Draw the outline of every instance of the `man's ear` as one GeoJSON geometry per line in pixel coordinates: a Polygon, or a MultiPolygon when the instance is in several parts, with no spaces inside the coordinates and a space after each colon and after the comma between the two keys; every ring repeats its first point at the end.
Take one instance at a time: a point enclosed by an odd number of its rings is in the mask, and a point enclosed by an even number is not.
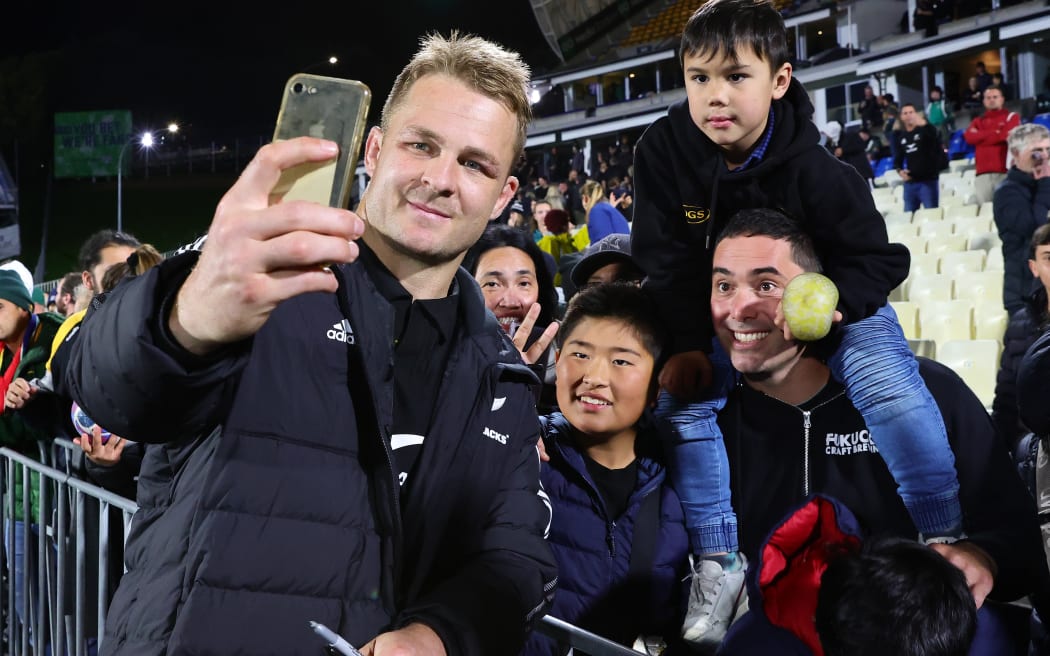
{"type": "Polygon", "coordinates": [[[382,145],[383,137],[383,130],[378,126],[374,126],[368,134],[364,150],[363,158],[366,172],[370,177],[374,175],[382,145]]]}

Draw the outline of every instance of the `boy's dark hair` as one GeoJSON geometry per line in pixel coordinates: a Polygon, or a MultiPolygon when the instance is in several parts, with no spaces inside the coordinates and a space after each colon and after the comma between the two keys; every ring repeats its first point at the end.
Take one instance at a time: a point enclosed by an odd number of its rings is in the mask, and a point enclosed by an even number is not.
{"type": "Polygon", "coordinates": [[[903,104],[899,106],[899,110],[902,111],[907,107],[911,107],[916,112],[920,111],[917,106],[913,103],[908,102],[910,103],[903,103],[903,104]]]}
{"type": "Polygon", "coordinates": [[[631,328],[654,360],[654,375],[658,371],[668,338],[666,329],[660,320],[654,303],[650,296],[638,286],[630,283],[613,282],[584,289],[572,298],[560,326],[557,340],[560,347],[584,319],[602,319],[618,321],[631,328]]]}
{"type": "Polygon", "coordinates": [[[822,267],[812,240],[799,224],[780,211],[766,208],[744,209],[733,215],[716,240],[715,247],[726,238],[764,236],[777,240],[784,240],[790,242],[792,249],[792,260],[806,272],[821,272],[822,267]]]}
{"type": "Polygon", "coordinates": [[[888,654],[903,656],[966,656],[976,630],[976,606],[962,572],[932,549],[914,541],[898,538],[869,541],[859,553],[844,555],[832,561],[822,575],[815,618],[816,626],[826,656],[872,656],[888,654]]]}
{"type": "Polygon", "coordinates": [[[1042,225],[1034,231],[1031,241],[1029,259],[1034,261],[1036,258],[1036,251],[1039,245],[1040,246],[1050,245],[1050,223],[1042,225]]]}
{"type": "Polygon", "coordinates": [[[78,260],[82,271],[91,271],[101,260],[101,251],[105,248],[111,246],[126,246],[134,248],[138,248],[141,244],[138,239],[128,233],[120,232],[110,229],[103,229],[91,235],[82,245],[78,256],[78,260]]]}
{"type": "Polygon", "coordinates": [[[940,86],[936,85],[931,88],[931,92],[935,91],[942,95],[943,97],[943,90],[940,86]]]}
{"type": "Polygon", "coordinates": [[[736,62],[740,48],[751,49],[761,59],[769,63],[771,71],[775,72],[788,61],[789,54],[786,32],[782,16],[769,0],[710,0],[695,11],[686,24],[682,35],[679,52],[679,63],[684,67],[685,56],[707,55],[711,57],[722,55],[736,62]]]}
{"type": "Polygon", "coordinates": [[[477,272],[477,267],[482,255],[489,250],[502,247],[513,247],[525,252],[531,259],[535,270],[538,289],[537,301],[540,305],[540,313],[536,323],[537,326],[544,327],[554,320],[558,304],[557,292],[553,282],[553,275],[548,267],[542,250],[538,247],[530,233],[511,226],[491,222],[476,243],[468,250],[462,265],[474,276],[477,272]]]}

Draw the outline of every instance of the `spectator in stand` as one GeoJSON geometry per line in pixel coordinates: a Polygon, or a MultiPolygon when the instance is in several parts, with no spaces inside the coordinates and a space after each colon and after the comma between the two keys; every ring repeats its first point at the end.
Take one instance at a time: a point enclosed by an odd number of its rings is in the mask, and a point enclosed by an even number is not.
{"type": "MultiPolygon", "coordinates": [[[[573,235],[569,232],[570,220],[569,214],[564,209],[551,209],[545,216],[546,233],[537,243],[539,248],[553,257],[556,271],[563,256],[581,250],[575,245],[573,235]]],[[[557,271],[554,275],[554,285],[557,287],[561,285],[561,273],[557,271]]]]}
{"type": "MultiPolygon", "coordinates": [[[[560,411],[541,418],[543,441],[550,460],[541,467],[541,478],[554,512],[549,538],[559,569],[559,588],[549,614],[629,647],[641,636],[674,647],[669,653],[685,653],[678,634],[684,612],[684,578],[688,569],[688,544],[680,501],[666,478],[659,438],[647,412],[656,392],[655,379],[667,334],[646,294],[638,286],[613,283],[582,291],[571,302],[558,338],[557,391],[560,411]]],[[[564,652],[551,639],[533,633],[522,656],[555,656],[564,652]]]]}
{"type": "Polygon", "coordinates": [[[913,27],[915,31],[923,30],[926,37],[932,37],[938,34],[937,15],[940,4],[938,0],[916,0],[913,21],[913,27]]]}
{"type": "Polygon", "coordinates": [[[863,97],[858,105],[858,114],[860,115],[863,125],[872,130],[880,132],[884,123],[881,106],[879,99],[874,93],[872,86],[866,85],[863,91],[863,97]]]}
{"type": "Polygon", "coordinates": [[[942,87],[934,86],[930,91],[928,103],[925,110],[927,121],[936,128],[942,143],[947,145],[954,130],[954,119],[950,103],[944,98],[942,87]]]}
{"type": "Polygon", "coordinates": [[[973,76],[968,79],[968,86],[963,96],[963,109],[972,113],[981,111],[983,104],[983,90],[979,86],[977,76],[973,76]]]}
{"type": "Polygon", "coordinates": [[[1018,415],[1017,392],[1017,372],[1021,358],[1037,337],[1050,328],[1050,258],[1050,224],[1043,224],[1032,235],[1028,266],[1038,283],[1035,290],[1025,298],[1025,305],[1012,316],[1004,337],[1000,368],[998,373],[992,410],[992,416],[1002,435],[1012,448],[1029,429],[1021,423],[1018,415]]]}
{"type": "Polygon", "coordinates": [[[507,224],[516,227],[521,228],[527,226],[523,204],[519,201],[515,199],[508,207],[508,215],[507,224]]]}
{"type": "Polygon", "coordinates": [[[545,262],[543,253],[534,241],[520,231],[506,226],[490,225],[466,254],[463,265],[480,286],[486,306],[495,316],[500,325],[515,342],[527,364],[536,366],[535,371],[544,384],[537,404],[543,413],[556,409],[556,396],[554,388],[554,352],[549,347],[558,329],[557,317],[559,309],[558,295],[551,274],[545,262]]]}
{"type": "Polygon", "coordinates": [[[621,192],[618,196],[615,189],[609,192],[607,197],[601,185],[593,181],[588,181],[581,187],[581,197],[583,206],[586,212],[586,220],[589,243],[594,243],[613,233],[630,234],[630,226],[622,214],[617,210],[626,192],[621,192]]]}
{"type": "Polygon", "coordinates": [[[921,206],[929,208],[939,207],[939,175],[945,154],[935,129],[921,116],[914,104],[908,103],[902,106],[900,114],[903,129],[897,133],[897,145],[894,166],[904,181],[903,203],[905,212],[912,212],[921,206]]]}
{"type": "Polygon", "coordinates": [[[577,289],[582,290],[596,285],[617,282],[640,284],[645,275],[631,256],[629,235],[613,233],[588,247],[571,271],[571,279],[577,289]]]}
{"type": "Polygon", "coordinates": [[[1012,159],[1012,165],[1005,180],[995,189],[993,200],[994,219],[1001,240],[1004,265],[1004,279],[1003,300],[1005,309],[1012,315],[1024,308],[1026,298],[1032,290],[1032,275],[1028,263],[1032,235],[1039,226],[1046,224],[1050,205],[1050,132],[1042,125],[1030,123],[1018,126],[1009,133],[1008,144],[1012,159]]]}
{"type": "Polygon", "coordinates": [[[80,272],[70,272],[63,277],[59,283],[55,299],[56,312],[67,318],[76,311],[75,304],[77,286],[82,284],[82,276],[80,272]]]}
{"type": "Polygon", "coordinates": [[[978,203],[984,203],[992,200],[995,189],[1002,180],[1006,178],[1008,146],[1007,137],[1011,130],[1020,124],[1020,114],[1004,109],[1004,97],[1002,91],[993,85],[984,90],[983,101],[985,113],[974,119],[963,135],[966,141],[975,148],[975,158],[976,178],[974,188],[978,203]]]}
{"type": "Polygon", "coordinates": [[[870,140],[870,135],[863,125],[856,131],[846,131],[840,138],[837,146],[832,153],[841,160],[851,165],[872,189],[874,186],[874,172],[867,154],[867,150],[870,140]]]}
{"type": "Polygon", "coordinates": [[[992,74],[992,86],[999,88],[1004,98],[1004,101],[1009,101],[1013,99],[1013,93],[1011,88],[1005,81],[1002,72],[997,72],[992,74]]]}
{"type": "Polygon", "coordinates": [[[582,175],[586,174],[585,167],[585,157],[583,151],[575,141],[572,145],[571,167],[570,172],[575,171],[577,175],[582,175]]]}
{"type": "Polygon", "coordinates": [[[977,89],[983,93],[987,88],[993,84],[992,74],[989,74],[983,61],[977,61],[975,64],[975,72],[974,76],[977,82],[977,89]]]}

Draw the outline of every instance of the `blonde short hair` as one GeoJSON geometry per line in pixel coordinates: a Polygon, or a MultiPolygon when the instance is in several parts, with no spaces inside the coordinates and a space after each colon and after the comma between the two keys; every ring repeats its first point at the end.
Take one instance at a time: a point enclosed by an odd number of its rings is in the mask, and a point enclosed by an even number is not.
{"type": "Polygon", "coordinates": [[[389,119],[403,101],[414,82],[429,74],[447,75],[462,82],[478,92],[500,103],[517,117],[518,125],[514,154],[519,156],[524,148],[527,128],[532,118],[529,96],[530,70],[518,53],[506,49],[499,45],[476,36],[454,31],[446,38],[434,32],[420,39],[420,48],[396,79],[382,109],[381,126],[386,132],[389,119]]]}

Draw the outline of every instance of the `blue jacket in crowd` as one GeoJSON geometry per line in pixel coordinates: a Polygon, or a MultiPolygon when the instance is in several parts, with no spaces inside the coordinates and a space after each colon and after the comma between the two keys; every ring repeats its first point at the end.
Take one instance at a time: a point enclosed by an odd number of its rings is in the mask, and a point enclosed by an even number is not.
{"type": "MultiPolygon", "coordinates": [[[[574,444],[572,427],[561,413],[541,417],[542,432],[550,462],[543,465],[540,478],[554,508],[549,540],[559,571],[559,585],[549,614],[628,646],[640,635],[663,635],[674,650],[685,611],[688,543],[680,500],[665,479],[665,468],[652,458],[641,455],[647,440],[656,443],[656,435],[644,430],[638,434],[638,479],[626,511],[619,517],[608,517],[604,499],[590,476],[581,450],[574,444]],[[658,531],[652,561],[643,580],[628,581],[632,547],[636,538],[634,531],[644,499],[651,494],[660,494],[658,531]]],[[[522,654],[537,656],[557,653],[555,642],[534,632],[522,654]]]]}

